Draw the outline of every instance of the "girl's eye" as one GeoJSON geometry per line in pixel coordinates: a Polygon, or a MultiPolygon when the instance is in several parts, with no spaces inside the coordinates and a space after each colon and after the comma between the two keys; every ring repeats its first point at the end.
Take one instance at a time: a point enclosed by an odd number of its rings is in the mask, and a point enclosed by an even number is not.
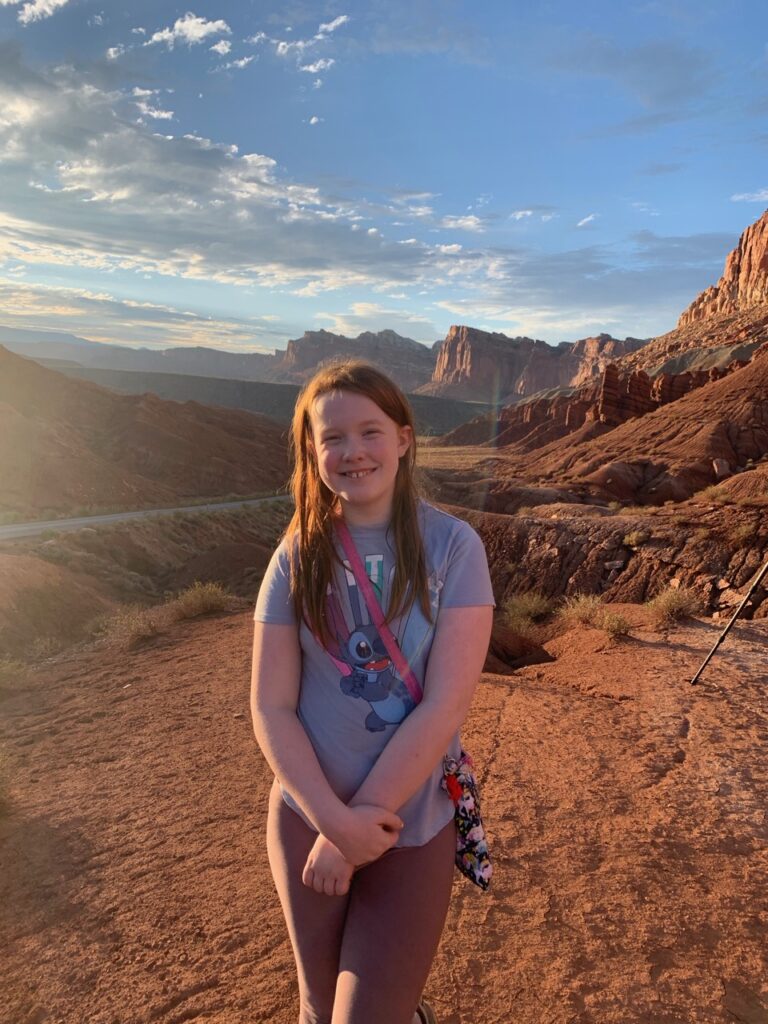
{"type": "Polygon", "coordinates": [[[364,432],[366,436],[379,435],[380,431],[376,429],[370,429],[364,432]]]}

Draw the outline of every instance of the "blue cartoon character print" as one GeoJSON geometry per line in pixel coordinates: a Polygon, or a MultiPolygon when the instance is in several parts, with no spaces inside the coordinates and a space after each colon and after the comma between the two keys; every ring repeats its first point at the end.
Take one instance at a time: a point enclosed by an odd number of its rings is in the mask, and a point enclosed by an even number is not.
{"type": "MultiPolygon", "coordinates": [[[[352,573],[345,569],[346,584],[353,624],[350,628],[343,614],[338,596],[334,591],[329,592],[326,607],[329,625],[336,642],[331,654],[341,672],[340,687],[345,695],[368,702],[371,710],[365,719],[365,728],[371,732],[381,732],[389,725],[399,724],[416,705],[404,682],[399,678],[376,628],[368,619],[365,603],[352,573]]],[[[380,593],[381,587],[374,578],[372,582],[380,593]]]]}

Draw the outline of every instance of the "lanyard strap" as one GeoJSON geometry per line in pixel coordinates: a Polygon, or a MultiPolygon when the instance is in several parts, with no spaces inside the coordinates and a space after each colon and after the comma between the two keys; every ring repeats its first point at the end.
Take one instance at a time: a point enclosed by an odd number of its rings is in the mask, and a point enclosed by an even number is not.
{"type": "Polygon", "coordinates": [[[399,647],[397,641],[387,623],[353,540],[343,519],[338,519],[334,524],[358,585],[362,592],[371,618],[400,676],[415,703],[420,703],[423,695],[421,686],[399,647]]]}

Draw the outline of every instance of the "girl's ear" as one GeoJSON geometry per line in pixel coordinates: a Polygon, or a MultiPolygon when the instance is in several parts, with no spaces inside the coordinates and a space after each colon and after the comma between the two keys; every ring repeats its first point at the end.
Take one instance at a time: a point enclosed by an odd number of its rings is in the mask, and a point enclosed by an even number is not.
{"type": "Polygon", "coordinates": [[[412,428],[408,425],[398,427],[398,457],[402,457],[406,453],[413,443],[413,433],[412,428]]]}

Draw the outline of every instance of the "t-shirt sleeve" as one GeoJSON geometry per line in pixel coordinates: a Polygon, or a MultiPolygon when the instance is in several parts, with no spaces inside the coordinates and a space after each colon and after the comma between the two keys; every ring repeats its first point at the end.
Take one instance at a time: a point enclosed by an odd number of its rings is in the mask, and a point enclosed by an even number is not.
{"type": "Polygon", "coordinates": [[[254,620],[266,623],[284,625],[296,625],[296,617],[290,590],[290,571],[287,547],[284,541],[274,552],[267,568],[258,595],[254,615],[254,620]]]}
{"type": "Polygon", "coordinates": [[[493,592],[485,549],[481,538],[469,524],[461,521],[453,538],[448,558],[447,570],[440,597],[440,607],[464,607],[480,605],[495,605],[493,592]]]}

